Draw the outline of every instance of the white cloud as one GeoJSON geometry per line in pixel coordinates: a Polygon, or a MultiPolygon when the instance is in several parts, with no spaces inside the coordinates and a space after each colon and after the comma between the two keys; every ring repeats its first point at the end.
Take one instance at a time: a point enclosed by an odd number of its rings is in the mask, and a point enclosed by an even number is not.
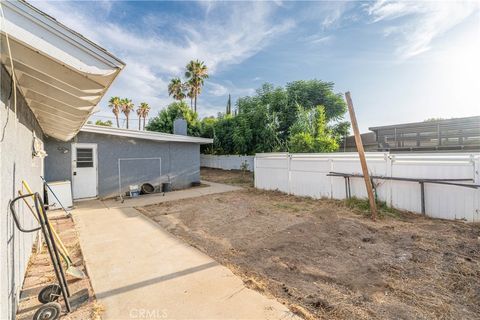
{"type": "Polygon", "coordinates": [[[200,1],[197,1],[196,4],[200,6],[200,7],[204,9],[205,13],[205,15],[208,15],[215,6],[216,6],[217,2],[218,1],[212,0],[204,0],[200,1]]]}
{"type": "Polygon", "coordinates": [[[273,23],[270,18],[274,12],[274,7],[267,3],[262,2],[237,3],[229,6],[227,11],[224,7],[216,6],[212,9],[220,16],[227,13],[230,18],[226,19],[218,18],[218,20],[211,17],[207,20],[203,22],[194,24],[186,22],[179,24],[179,29],[185,36],[187,45],[179,50],[182,55],[188,60],[194,57],[198,57],[206,62],[212,72],[214,72],[223,67],[233,64],[237,64],[252,56],[266,47],[275,37],[288,31],[295,25],[292,19],[286,19],[278,23],[273,23]]]}
{"type": "Polygon", "coordinates": [[[339,3],[335,3],[335,5],[332,9],[323,20],[322,23],[322,27],[326,29],[331,27],[338,23],[341,19],[347,9],[347,2],[337,2],[339,3]]]}
{"type": "Polygon", "coordinates": [[[304,38],[303,40],[311,44],[318,44],[330,42],[333,38],[334,37],[330,35],[320,34],[315,34],[304,38]]]}
{"type": "MultiPolygon", "coordinates": [[[[88,6],[72,2],[47,2],[41,1],[34,4],[61,22],[99,44],[126,62],[127,66],[114,83],[107,95],[129,96],[136,103],[147,101],[157,111],[171,101],[167,94],[167,81],[174,76],[182,76],[184,67],[191,59],[202,59],[209,68],[209,74],[213,75],[230,65],[238,64],[259,52],[269,45],[273,39],[290,30],[295,25],[292,19],[287,18],[273,22],[272,17],[278,7],[272,3],[258,2],[245,2],[225,4],[212,2],[204,3],[205,17],[193,20],[184,19],[176,21],[172,26],[176,34],[162,34],[162,28],[158,28],[158,24],[144,24],[140,30],[129,29],[120,19],[115,21],[108,18],[118,3],[105,1],[88,6]]],[[[210,93],[217,96],[226,92],[227,88],[213,84],[210,93]]],[[[100,104],[106,106],[106,96],[100,104]]],[[[149,16],[145,22],[153,17],[149,16]]]]}
{"type": "Polygon", "coordinates": [[[461,23],[472,14],[480,9],[479,2],[429,1],[410,2],[396,1],[388,1],[380,0],[366,7],[366,11],[372,18],[374,23],[383,22],[388,22],[389,24],[384,30],[384,36],[394,36],[398,37],[399,41],[397,48],[397,52],[402,59],[407,59],[427,51],[431,48],[432,42],[454,27],[461,23]],[[392,25],[396,20],[398,24],[392,25]]]}
{"type": "Polygon", "coordinates": [[[371,5],[367,7],[367,12],[374,17],[374,22],[385,20],[390,20],[414,13],[425,11],[425,6],[420,3],[410,2],[390,1],[380,0],[375,2],[371,5]]]}
{"type": "MultiPolygon", "coordinates": [[[[349,10],[356,7],[355,1],[306,1],[305,3],[301,2],[296,8],[295,17],[297,21],[308,22],[312,22],[318,25],[321,30],[334,29],[340,26],[345,22],[349,22],[356,18],[352,15],[353,11],[349,10]]],[[[287,1],[286,7],[298,2],[287,1]]]]}
{"type": "Polygon", "coordinates": [[[229,80],[225,80],[224,83],[229,93],[233,95],[238,96],[252,95],[255,93],[255,89],[253,88],[244,88],[236,86],[233,82],[229,80]]]}
{"type": "Polygon", "coordinates": [[[228,94],[228,89],[224,86],[220,84],[212,82],[208,82],[207,85],[208,91],[211,95],[216,96],[224,96],[228,94]]]}
{"type": "MultiPolygon", "coordinates": [[[[225,80],[223,84],[215,83],[217,82],[207,81],[206,86],[207,92],[212,95],[218,97],[225,96],[225,98],[229,94],[236,96],[252,95],[255,93],[255,89],[251,88],[244,88],[238,87],[231,81],[225,80]]],[[[257,77],[259,81],[260,78],[257,77]]],[[[256,81],[255,79],[252,81],[256,81]]]]}
{"type": "Polygon", "coordinates": [[[96,0],[97,4],[101,6],[102,9],[108,13],[111,9],[113,5],[113,0],[96,0]]]}
{"type": "Polygon", "coordinates": [[[273,3],[280,7],[284,7],[285,3],[284,5],[284,1],[280,0],[272,0],[273,3]]]}

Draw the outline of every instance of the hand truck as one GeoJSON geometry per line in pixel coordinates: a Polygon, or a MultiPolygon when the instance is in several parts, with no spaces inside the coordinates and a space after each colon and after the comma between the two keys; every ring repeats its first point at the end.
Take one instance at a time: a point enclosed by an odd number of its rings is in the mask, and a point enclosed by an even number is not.
{"type": "MultiPolygon", "coordinates": [[[[59,318],[63,309],[57,300],[62,296],[66,309],[66,313],[70,313],[72,309],[70,301],[71,297],[63,268],[61,263],[57,246],[53,237],[53,233],[50,225],[48,219],[42,198],[37,192],[32,194],[24,194],[13,199],[10,203],[10,209],[16,226],[21,232],[30,233],[40,230],[42,231],[58,284],[51,284],[43,288],[38,295],[38,300],[43,304],[34,314],[33,320],[55,320],[59,318]],[[33,196],[34,202],[35,210],[40,226],[32,229],[25,229],[20,223],[15,208],[16,202],[24,198],[33,196]]],[[[79,299],[80,303],[84,301],[88,300],[88,289],[87,291],[87,299],[83,298],[79,299]]]]}

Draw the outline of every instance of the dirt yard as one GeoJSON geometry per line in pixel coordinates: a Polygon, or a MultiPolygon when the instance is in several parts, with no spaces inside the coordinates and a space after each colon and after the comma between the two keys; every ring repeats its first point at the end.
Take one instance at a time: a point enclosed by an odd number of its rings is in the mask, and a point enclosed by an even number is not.
{"type": "Polygon", "coordinates": [[[141,211],[173,234],[206,253],[244,279],[246,284],[288,305],[290,309],[308,319],[480,319],[480,226],[458,222],[435,220],[408,213],[385,215],[376,222],[372,222],[362,210],[339,201],[315,200],[256,190],[251,187],[252,175],[242,176],[242,172],[225,172],[218,170],[202,170],[202,179],[246,186],[245,190],[144,207],[141,211]]]}
{"type": "Polygon", "coordinates": [[[248,188],[254,186],[254,176],[252,172],[236,170],[227,171],[225,170],[213,169],[205,168],[201,168],[201,179],[214,182],[228,184],[248,188]]]}
{"type": "MultiPolygon", "coordinates": [[[[38,254],[32,254],[26,274],[22,290],[20,296],[20,302],[18,307],[17,320],[24,320],[31,319],[36,311],[41,305],[37,297],[41,289],[50,284],[57,283],[54,272],[46,246],[44,246],[38,254]]],[[[81,295],[78,293],[85,293],[86,289],[89,294],[89,300],[79,305],[80,307],[71,313],[62,317],[62,319],[83,320],[87,319],[96,320],[100,320],[103,309],[102,305],[96,302],[89,279],[76,279],[67,274],[67,280],[72,297],[70,301],[72,305],[76,305],[75,303],[81,295]]],[[[77,233],[72,219],[65,217],[60,217],[56,218],[50,218],[50,221],[62,240],[70,254],[74,265],[78,267],[86,273],[82,254],[77,233]]],[[[58,300],[62,306],[63,311],[65,311],[65,306],[62,299],[58,300]]],[[[36,247],[33,251],[36,252],[36,247]]]]}

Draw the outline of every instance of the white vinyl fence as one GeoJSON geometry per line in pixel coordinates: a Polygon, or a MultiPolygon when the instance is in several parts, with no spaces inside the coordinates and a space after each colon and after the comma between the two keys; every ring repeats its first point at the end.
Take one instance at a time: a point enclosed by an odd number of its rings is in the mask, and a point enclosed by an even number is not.
{"type": "MultiPolygon", "coordinates": [[[[362,174],[358,153],[303,154],[269,153],[267,154],[257,154],[255,158],[255,187],[260,189],[277,190],[290,194],[318,198],[346,199],[346,180],[342,177],[327,176],[328,172],[335,172],[353,174],[362,174]]],[[[480,184],[480,154],[466,153],[393,154],[372,152],[366,154],[368,166],[371,175],[379,176],[421,179],[468,179],[458,183],[480,184]]],[[[448,219],[462,219],[472,222],[480,222],[480,189],[441,184],[425,183],[425,212],[427,216],[448,219]]],[[[374,179],[379,200],[385,201],[390,207],[421,213],[421,188],[419,182],[374,179]]],[[[350,178],[351,197],[366,198],[367,194],[363,178],[350,178]]]]}
{"type": "Polygon", "coordinates": [[[246,170],[250,171],[254,171],[254,156],[229,155],[209,155],[201,154],[200,159],[200,163],[201,167],[206,167],[227,170],[239,170],[243,169],[241,164],[246,164],[247,166],[246,170]]]}

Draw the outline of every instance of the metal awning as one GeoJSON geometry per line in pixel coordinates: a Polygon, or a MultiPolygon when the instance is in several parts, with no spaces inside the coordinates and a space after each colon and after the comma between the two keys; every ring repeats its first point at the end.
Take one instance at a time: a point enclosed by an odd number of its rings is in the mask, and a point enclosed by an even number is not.
{"type": "Polygon", "coordinates": [[[12,75],[12,63],[18,86],[46,135],[62,140],[67,141],[74,137],[87,120],[115,78],[125,65],[122,61],[112,55],[105,50],[24,1],[1,1],[1,6],[3,13],[2,20],[0,24],[1,42],[1,62],[12,75]]]}

